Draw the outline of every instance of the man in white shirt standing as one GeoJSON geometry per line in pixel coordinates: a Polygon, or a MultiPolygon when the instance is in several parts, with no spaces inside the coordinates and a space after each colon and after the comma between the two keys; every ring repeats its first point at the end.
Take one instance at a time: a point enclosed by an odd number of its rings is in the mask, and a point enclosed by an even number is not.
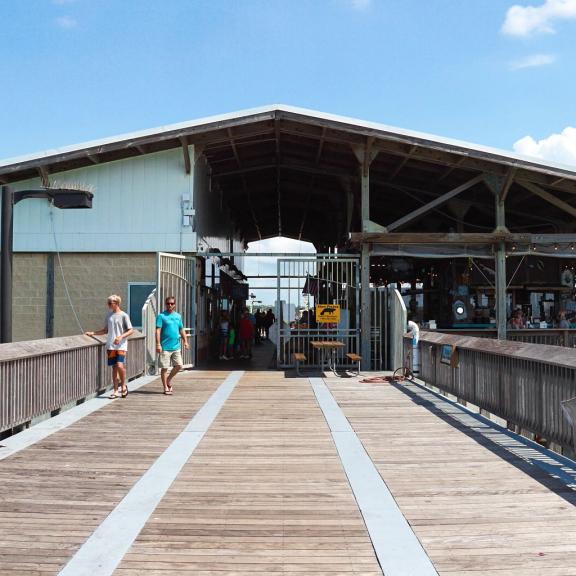
{"type": "Polygon", "coordinates": [[[407,334],[412,337],[412,371],[415,375],[419,375],[419,350],[418,346],[420,331],[418,324],[411,319],[408,322],[408,327],[407,334]]]}
{"type": "Polygon", "coordinates": [[[93,332],[85,332],[89,336],[102,335],[107,334],[107,344],[106,342],[108,364],[112,369],[114,391],[109,398],[117,398],[118,394],[119,382],[121,387],[121,395],[123,399],[128,395],[128,391],[126,383],[126,369],[125,367],[128,344],[127,339],[133,332],[133,328],[128,314],[120,309],[121,300],[120,296],[114,294],[108,297],[107,303],[109,308],[109,312],[106,318],[106,324],[103,329],[93,332]]]}

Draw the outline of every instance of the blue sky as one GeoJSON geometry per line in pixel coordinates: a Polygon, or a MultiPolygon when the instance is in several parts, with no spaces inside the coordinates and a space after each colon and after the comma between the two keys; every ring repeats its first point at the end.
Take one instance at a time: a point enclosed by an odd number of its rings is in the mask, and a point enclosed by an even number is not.
{"type": "Polygon", "coordinates": [[[0,0],[0,76],[3,85],[0,94],[1,158],[180,121],[272,103],[301,106],[510,149],[560,161],[576,163],[576,0],[204,0],[0,0]]]}

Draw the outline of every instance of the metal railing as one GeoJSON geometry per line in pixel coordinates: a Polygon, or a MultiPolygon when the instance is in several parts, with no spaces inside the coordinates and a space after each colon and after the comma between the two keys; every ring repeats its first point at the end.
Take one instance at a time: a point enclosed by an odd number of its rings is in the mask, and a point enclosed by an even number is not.
{"type": "MultiPolygon", "coordinates": [[[[522,428],[567,448],[573,448],[573,430],[563,415],[561,403],[576,396],[576,354],[571,350],[555,346],[496,340],[433,332],[421,332],[419,344],[421,361],[420,377],[425,383],[436,387],[522,428]]],[[[404,346],[411,346],[411,339],[405,337],[404,346]]]]}
{"type": "Polygon", "coordinates": [[[389,303],[389,315],[390,327],[389,331],[390,361],[389,369],[394,370],[404,365],[403,337],[406,331],[407,325],[407,310],[402,296],[398,290],[391,287],[388,299],[389,303]]]}
{"type": "Polygon", "coordinates": [[[289,367],[294,364],[293,353],[303,353],[306,357],[306,361],[301,362],[301,367],[321,367],[321,351],[312,346],[312,342],[317,341],[336,340],[343,343],[343,347],[334,350],[333,355],[338,367],[351,367],[355,364],[346,357],[347,353],[359,354],[358,345],[358,332],[354,329],[303,329],[293,330],[288,327],[279,328],[281,346],[277,348],[278,356],[278,366],[283,367],[289,367]]]}
{"type": "MultiPolygon", "coordinates": [[[[37,417],[50,413],[72,403],[105,390],[112,384],[111,371],[107,366],[105,340],[98,337],[79,336],[73,336],[0,345],[0,432],[11,429],[26,423],[37,417]]],[[[128,340],[127,369],[127,376],[130,380],[144,373],[145,365],[144,335],[136,331],[128,340]]]]}

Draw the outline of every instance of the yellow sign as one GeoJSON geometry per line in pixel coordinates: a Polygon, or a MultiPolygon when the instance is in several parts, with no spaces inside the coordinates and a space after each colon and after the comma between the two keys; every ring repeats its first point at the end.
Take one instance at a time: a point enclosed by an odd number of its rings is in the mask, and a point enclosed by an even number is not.
{"type": "Polygon", "coordinates": [[[340,323],[340,305],[336,304],[317,304],[316,307],[316,323],[340,323]]]}

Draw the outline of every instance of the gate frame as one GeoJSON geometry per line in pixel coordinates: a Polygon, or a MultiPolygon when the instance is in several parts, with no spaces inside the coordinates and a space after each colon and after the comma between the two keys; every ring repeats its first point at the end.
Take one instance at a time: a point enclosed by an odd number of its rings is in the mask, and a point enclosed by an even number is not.
{"type": "MultiPolygon", "coordinates": [[[[165,297],[169,295],[167,290],[164,289],[162,283],[162,274],[167,274],[172,276],[185,283],[188,288],[188,301],[189,309],[182,316],[184,328],[188,336],[189,351],[183,350],[183,355],[185,366],[189,366],[196,367],[197,357],[197,284],[196,285],[197,277],[198,255],[194,253],[188,254],[177,254],[165,252],[158,252],[156,264],[157,278],[157,286],[156,290],[158,313],[163,309],[165,297]],[[191,263],[187,270],[189,273],[188,277],[181,275],[174,271],[168,270],[162,270],[162,259],[191,263]],[[188,358],[190,362],[186,362],[188,358]]],[[[180,297],[180,294],[173,294],[175,295],[178,309],[180,297]]]]}
{"type": "Polygon", "coordinates": [[[282,369],[294,367],[293,363],[286,363],[281,364],[280,359],[281,357],[280,350],[282,342],[281,335],[281,323],[280,325],[281,312],[280,308],[281,302],[280,294],[282,289],[286,290],[287,288],[281,285],[282,279],[286,277],[281,273],[281,265],[284,263],[296,262],[303,263],[308,262],[312,263],[327,262],[339,262],[352,264],[354,269],[355,295],[356,312],[355,337],[351,337],[356,341],[356,353],[360,352],[361,340],[361,330],[362,308],[360,278],[361,256],[356,254],[338,253],[311,253],[304,255],[293,255],[288,253],[278,257],[277,264],[276,319],[276,336],[277,340],[276,345],[276,363],[277,369],[282,369]]]}

